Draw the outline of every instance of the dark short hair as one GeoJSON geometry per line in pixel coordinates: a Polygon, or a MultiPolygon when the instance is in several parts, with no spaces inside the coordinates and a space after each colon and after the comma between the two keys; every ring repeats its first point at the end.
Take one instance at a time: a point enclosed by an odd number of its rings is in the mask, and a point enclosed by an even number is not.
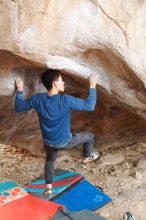
{"type": "Polygon", "coordinates": [[[41,80],[43,84],[46,88],[48,90],[52,89],[52,85],[54,81],[57,81],[60,75],[60,71],[55,69],[49,69],[44,72],[43,73],[41,77],[41,80]]]}

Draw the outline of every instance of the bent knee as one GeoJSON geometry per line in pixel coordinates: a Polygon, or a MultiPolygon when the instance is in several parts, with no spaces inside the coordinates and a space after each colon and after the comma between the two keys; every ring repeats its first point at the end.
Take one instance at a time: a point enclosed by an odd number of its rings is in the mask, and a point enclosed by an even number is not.
{"type": "Polygon", "coordinates": [[[87,136],[88,138],[88,140],[93,141],[95,138],[95,134],[91,132],[89,132],[87,136]]]}

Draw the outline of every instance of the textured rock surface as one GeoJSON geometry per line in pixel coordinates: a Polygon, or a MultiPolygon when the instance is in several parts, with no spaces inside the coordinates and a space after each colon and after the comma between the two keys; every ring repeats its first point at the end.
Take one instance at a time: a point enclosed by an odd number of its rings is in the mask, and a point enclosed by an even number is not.
{"type": "Polygon", "coordinates": [[[74,113],[72,120],[72,127],[73,131],[86,130],[91,130],[95,132],[97,137],[96,144],[103,146],[114,146],[121,145],[128,142],[135,142],[139,139],[143,139],[146,131],[146,99],[145,95],[146,77],[146,46],[145,42],[146,38],[146,30],[144,27],[146,20],[146,2],[139,0],[130,0],[128,1],[116,0],[99,1],[95,0],[38,0],[16,1],[0,0],[0,71],[0,98],[1,102],[0,111],[0,142],[5,143],[12,143],[29,149],[34,153],[40,154],[42,144],[41,144],[39,127],[36,115],[34,112],[18,114],[14,113],[14,94],[15,90],[14,79],[16,75],[20,75],[25,81],[25,93],[27,97],[37,91],[43,90],[39,80],[40,73],[47,67],[56,68],[61,70],[67,82],[66,89],[70,93],[85,97],[87,88],[87,78],[93,71],[100,75],[100,80],[97,89],[99,96],[99,101],[97,109],[94,113],[74,113]]]}

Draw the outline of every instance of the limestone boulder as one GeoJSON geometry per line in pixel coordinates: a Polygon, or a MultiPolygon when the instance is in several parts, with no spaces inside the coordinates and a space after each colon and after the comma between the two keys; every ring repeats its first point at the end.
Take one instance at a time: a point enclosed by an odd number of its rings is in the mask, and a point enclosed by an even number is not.
{"type": "Polygon", "coordinates": [[[42,148],[41,135],[36,113],[32,111],[25,113],[15,113],[14,107],[15,99],[15,78],[18,74],[23,78],[25,85],[25,96],[28,97],[36,92],[44,91],[40,81],[41,73],[48,68],[54,68],[60,70],[66,82],[66,92],[84,98],[87,96],[88,86],[88,77],[94,72],[99,75],[99,81],[97,87],[98,100],[95,112],[89,113],[74,112],[72,116],[72,132],[88,130],[95,132],[96,136],[96,146],[107,147],[112,146],[116,146],[139,141],[145,141],[146,123],[146,51],[146,31],[145,27],[146,17],[146,2],[141,0],[131,0],[127,1],[119,0],[109,0],[105,1],[99,0],[32,0],[0,0],[0,98],[1,102],[0,107],[0,142],[11,144],[26,148],[35,154],[42,154],[42,148]]]}

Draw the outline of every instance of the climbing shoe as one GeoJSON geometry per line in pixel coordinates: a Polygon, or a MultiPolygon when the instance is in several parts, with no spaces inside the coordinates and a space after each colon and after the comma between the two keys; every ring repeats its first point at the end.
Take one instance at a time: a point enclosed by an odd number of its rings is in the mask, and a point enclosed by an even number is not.
{"type": "Polygon", "coordinates": [[[44,192],[43,191],[44,196],[51,196],[53,192],[52,189],[53,188],[46,188],[44,192]]]}
{"type": "Polygon", "coordinates": [[[91,162],[92,162],[98,159],[99,157],[99,153],[97,152],[92,152],[89,157],[87,157],[83,158],[82,162],[85,164],[91,162]]]}

